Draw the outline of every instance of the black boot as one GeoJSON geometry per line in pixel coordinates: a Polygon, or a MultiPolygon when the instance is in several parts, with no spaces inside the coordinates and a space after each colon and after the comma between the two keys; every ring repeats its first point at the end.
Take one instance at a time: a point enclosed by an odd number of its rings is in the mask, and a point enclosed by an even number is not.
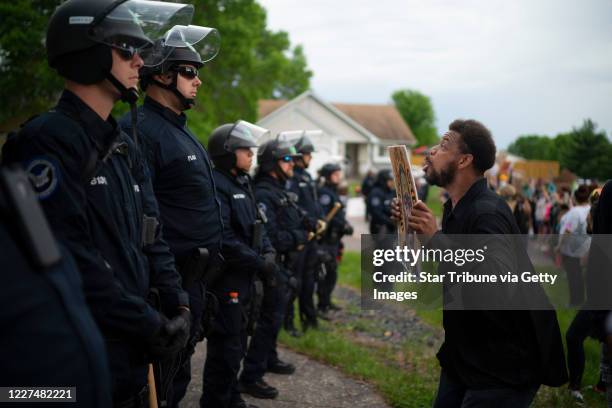
{"type": "Polygon", "coordinates": [[[268,361],[267,372],[284,375],[292,375],[295,371],[295,366],[289,363],[284,362],[280,360],[277,360],[273,362],[268,361]]]}
{"type": "Polygon", "coordinates": [[[289,335],[296,338],[301,337],[301,333],[297,330],[293,324],[293,323],[289,324],[285,324],[284,329],[289,335]]]}
{"type": "Polygon", "coordinates": [[[268,384],[262,379],[261,379],[253,383],[238,382],[238,392],[248,394],[256,398],[267,399],[275,399],[278,395],[278,390],[268,384]]]}

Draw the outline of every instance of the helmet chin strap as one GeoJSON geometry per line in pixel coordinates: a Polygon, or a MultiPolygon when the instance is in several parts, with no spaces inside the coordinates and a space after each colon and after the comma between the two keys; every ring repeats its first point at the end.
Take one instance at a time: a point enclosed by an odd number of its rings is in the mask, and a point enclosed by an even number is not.
{"type": "Polygon", "coordinates": [[[139,97],[139,94],[137,88],[128,88],[123,85],[113,74],[109,72],[106,77],[109,82],[119,91],[121,96],[121,100],[129,104],[130,106],[130,110],[132,133],[132,138],[137,148],[138,148],[137,120],[136,103],[139,97]]]}
{"type": "Polygon", "coordinates": [[[178,89],[177,85],[178,73],[174,73],[172,81],[170,84],[165,84],[153,78],[152,81],[158,86],[173,92],[178,99],[182,107],[182,111],[188,110],[195,105],[195,98],[186,98],[178,89]]]}

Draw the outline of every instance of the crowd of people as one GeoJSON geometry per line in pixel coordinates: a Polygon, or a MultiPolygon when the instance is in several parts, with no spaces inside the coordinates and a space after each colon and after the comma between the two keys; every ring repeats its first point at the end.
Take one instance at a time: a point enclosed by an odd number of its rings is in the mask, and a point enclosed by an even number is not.
{"type": "Polygon", "coordinates": [[[242,120],[221,125],[212,132],[205,148],[189,128],[185,111],[193,106],[201,83],[198,70],[216,55],[218,34],[215,29],[190,25],[195,8],[185,4],[132,0],[69,0],[58,7],[49,21],[46,43],[49,64],[66,81],[56,107],[29,120],[8,138],[2,149],[1,240],[3,248],[0,259],[9,280],[0,290],[2,332],[0,385],[19,387],[76,387],[75,406],[121,407],[178,406],[191,380],[191,360],[198,343],[206,339],[206,355],[200,405],[207,407],[253,407],[240,396],[245,393],[260,398],[275,398],[279,391],[264,381],[266,372],[291,375],[296,367],[278,357],[276,342],[282,326],[293,336],[300,335],[293,322],[299,320],[302,330],[317,329],[319,318],[328,319],[330,311],[338,307],[330,300],[336,283],[341,238],[353,233],[337,190],[342,180],[341,168],[332,162],[323,166],[314,181],[307,170],[316,148],[305,131],[271,135],[269,131],[242,120]],[[131,110],[116,122],[110,112],[119,100],[129,103],[131,110]],[[139,107],[137,84],[146,96],[139,107]],[[257,151],[257,169],[253,172],[254,147],[257,151]],[[299,319],[292,308],[297,298],[299,319]]]}

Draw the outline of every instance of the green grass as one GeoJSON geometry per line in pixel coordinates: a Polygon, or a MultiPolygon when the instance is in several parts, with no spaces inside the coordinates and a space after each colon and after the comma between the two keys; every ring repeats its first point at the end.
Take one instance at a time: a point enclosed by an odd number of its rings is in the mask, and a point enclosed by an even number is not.
{"type": "Polygon", "coordinates": [[[432,373],[427,371],[430,363],[425,361],[421,356],[415,356],[406,364],[416,368],[409,370],[389,362],[394,358],[392,351],[385,347],[360,344],[353,339],[353,331],[350,327],[342,326],[336,326],[323,321],[321,325],[322,330],[316,331],[310,330],[303,336],[299,338],[290,337],[285,332],[281,332],[280,341],[296,351],[306,354],[315,359],[336,367],[353,378],[364,380],[372,384],[391,406],[401,408],[424,407],[431,407],[436,378],[432,373]]]}
{"type": "MultiPolygon", "coordinates": [[[[337,367],[347,375],[372,383],[389,404],[394,407],[430,407],[435,394],[439,372],[439,366],[432,349],[417,341],[407,341],[399,352],[384,344],[373,344],[365,342],[358,334],[376,329],[376,322],[369,319],[361,319],[353,322],[340,324],[323,322],[320,331],[310,331],[300,338],[293,338],[282,333],[280,339],[282,343],[299,352],[306,354],[315,359],[337,367]]],[[[361,289],[361,275],[360,254],[356,252],[345,252],[339,271],[339,284],[361,289]]],[[[559,388],[542,387],[533,403],[534,408],[567,407],[575,407],[574,403],[570,399],[565,385],[559,388]]],[[[583,386],[596,384],[599,373],[599,345],[596,341],[589,339],[585,342],[586,364],[583,380],[583,386]]],[[[436,330],[441,330],[441,310],[426,311],[420,310],[416,313],[422,320],[436,330]]],[[[557,313],[563,337],[576,312],[569,310],[561,310],[557,313]]],[[[587,391],[585,395],[586,401],[585,407],[594,407],[605,406],[604,397],[587,391]]],[[[430,198],[439,194],[431,189],[430,198]]]]}

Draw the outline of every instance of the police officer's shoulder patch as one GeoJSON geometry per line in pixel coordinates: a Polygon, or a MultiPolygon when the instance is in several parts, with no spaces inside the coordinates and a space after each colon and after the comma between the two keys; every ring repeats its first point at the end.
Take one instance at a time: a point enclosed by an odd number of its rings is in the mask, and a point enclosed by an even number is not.
{"type": "Polygon", "coordinates": [[[381,201],[379,197],[373,197],[371,200],[371,205],[374,206],[379,206],[381,203],[381,201]]]}
{"type": "Polygon", "coordinates": [[[319,201],[321,205],[329,205],[331,202],[331,198],[329,194],[323,194],[319,197],[319,201]]]}
{"type": "Polygon", "coordinates": [[[39,199],[43,200],[52,195],[58,187],[60,179],[60,174],[59,167],[54,160],[48,157],[37,157],[26,164],[25,169],[34,190],[37,194],[39,199]]]}

